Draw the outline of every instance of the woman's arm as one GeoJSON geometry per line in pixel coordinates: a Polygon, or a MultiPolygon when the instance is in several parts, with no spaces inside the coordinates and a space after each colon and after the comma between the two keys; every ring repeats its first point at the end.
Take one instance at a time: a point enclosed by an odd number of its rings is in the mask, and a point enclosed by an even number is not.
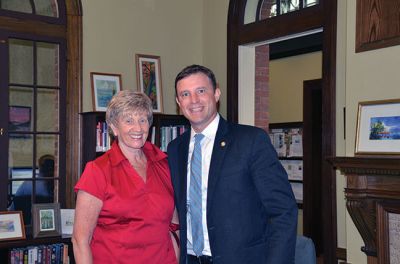
{"type": "Polygon", "coordinates": [[[179,240],[179,220],[176,208],[175,209],[173,215],[173,216],[170,227],[170,232],[171,238],[175,252],[177,258],[178,264],[179,262],[180,257],[179,240]]]}
{"type": "Polygon", "coordinates": [[[75,262],[78,264],[92,264],[92,253],[90,247],[90,243],[94,229],[96,226],[98,217],[100,213],[103,204],[101,200],[94,196],[82,190],[78,191],[76,207],[75,212],[75,216],[72,239],[75,262]]]}

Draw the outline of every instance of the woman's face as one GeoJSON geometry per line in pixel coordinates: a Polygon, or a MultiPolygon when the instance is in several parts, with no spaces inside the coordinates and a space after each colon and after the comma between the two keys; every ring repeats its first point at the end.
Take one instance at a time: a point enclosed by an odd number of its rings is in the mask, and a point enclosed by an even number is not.
{"type": "Polygon", "coordinates": [[[122,114],[117,120],[116,125],[111,125],[114,135],[118,137],[119,145],[121,149],[129,150],[138,149],[142,148],[145,143],[147,139],[150,125],[149,124],[147,114],[143,111],[139,112],[127,112],[122,114]]]}

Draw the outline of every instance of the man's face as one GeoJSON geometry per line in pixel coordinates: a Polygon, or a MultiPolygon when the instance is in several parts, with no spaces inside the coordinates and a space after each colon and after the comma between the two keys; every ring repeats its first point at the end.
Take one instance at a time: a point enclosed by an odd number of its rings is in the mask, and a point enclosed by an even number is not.
{"type": "Polygon", "coordinates": [[[217,113],[217,102],[219,101],[220,93],[220,89],[218,88],[214,91],[212,84],[208,77],[202,73],[195,73],[177,82],[177,96],[176,100],[183,114],[190,122],[193,128],[197,132],[202,132],[215,117],[217,113]]]}

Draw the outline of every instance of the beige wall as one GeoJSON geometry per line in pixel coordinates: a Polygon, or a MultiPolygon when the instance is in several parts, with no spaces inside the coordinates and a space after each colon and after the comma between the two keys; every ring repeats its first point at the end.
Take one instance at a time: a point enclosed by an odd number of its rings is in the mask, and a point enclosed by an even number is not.
{"type": "Polygon", "coordinates": [[[220,101],[220,113],[226,118],[226,109],[227,101],[226,97],[227,91],[227,73],[226,69],[227,59],[227,52],[226,48],[227,44],[227,19],[229,3],[229,0],[204,0],[204,8],[203,33],[204,37],[203,42],[203,55],[204,65],[210,68],[214,71],[222,93],[220,101]]]}
{"type": "MultiPolygon", "coordinates": [[[[400,98],[400,89],[397,87],[400,82],[400,74],[397,72],[400,64],[400,46],[391,47],[359,53],[355,53],[355,29],[356,1],[339,1],[340,14],[345,15],[346,25],[345,32],[346,30],[346,50],[344,55],[345,63],[338,64],[337,68],[345,67],[345,76],[339,76],[339,80],[344,78],[345,82],[345,87],[338,83],[337,89],[345,93],[346,121],[346,131],[345,152],[346,156],[354,156],[354,148],[356,129],[357,106],[359,102],[373,100],[400,98]]],[[[367,262],[365,254],[360,251],[360,247],[363,246],[363,242],[350,217],[347,216],[346,220],[347,250],[348,262],[362,264],[367,262]]],[[[337,35],[342,36],[342,32],[340,30],[337,35]]],[[[338,58],[338,62],[344,59],[338,58]]]]}
{"type": "Polygon", "coordinates": [[[270,61],[270,102],[270,123],[285,122],[295,122],[303,120],[302,111],[303,113],[303,81],[321,78],[322,66],[322,52],[316,52],[308,54],[301,55],[270,61]]]}
{"type": "Polygon", "coordinates": [[[177,109],[174,97],[174,80],[177,73],[187,65],[195,63],[203,64],[203,5],[203,1],[193,0],[120,0],[116,1],[102,0],[82,0],[83,13],[83,111],[92,111],[90,80],[90,72],[118,73],[122,75],[123,89],[136,89],[136,77],[135,54],[138,53],[161,56],[162,85],[164,109],[165,113],[175,114],[177,109]]]}

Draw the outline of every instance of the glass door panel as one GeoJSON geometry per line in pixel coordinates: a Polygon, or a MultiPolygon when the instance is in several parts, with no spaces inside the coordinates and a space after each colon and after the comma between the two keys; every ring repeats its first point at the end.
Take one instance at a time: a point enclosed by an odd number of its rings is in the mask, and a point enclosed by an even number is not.
{"type": "Polygon", "coordinates": [[[8,169],[10,173],[8,180],[8,210],[22,210],[27,225],[31,224],[31,203],[57,202],[59,198],[58,189],[59,178],[60,117],[60,82],[59,74],[60,70],[59,51],[59,44],[17,39],[9,39],[9,83],[8,88],[9,122],[9,135],[8,150],[9,154],[8,169]]]}
{"type": "Polygon", "coordinates": [[[32,13],[32,7],[30,3],[30,0],[1,0],[0,3],[1,10],[2,9],[14,11],[26,13],[32,13]]]}
{"type": "Polygon", "coordinates": [[[9,141],[9,166],[11,173],[11,180],[15,177],[12,173],[16,171],[13,170],[23,168],[24,172],[23,174],[18,171],[18,178],[25,177],[32,178],[33,169],[32,165],[33,159],[33,135],[12,135],[10,132],[9,141]]]}
{"type": "Polygon", "coordinates": [[[38,42],[36,46],[37,46],[37,84],[45,86],[59,86],[59,73],[57,65],[59,65],[59,45],[57,44],[41,42],[38,42]]]}
{"type": "Polygon", "coordinates": [[[41,15],[53,17],[58,17],[58,10],[57,1],[55,0],[34,0],[35,7],[36,11],[36,14],[41,15]]]}
{"type": "Polygon", "coordinates": [[[58,110],[59,102],[59,89],[42,89],[38,88],[37,91],[37,132],[59,132],[59,108],[58,110]]]}
{"type": "Polygon", "coordinates": [[[33,70],[34,50],[33,48],[34,42],[32,41],[17,39],[9,39],[9,82],[13,84],[27,84],[32,85],[34,75],[33,70]]]}

